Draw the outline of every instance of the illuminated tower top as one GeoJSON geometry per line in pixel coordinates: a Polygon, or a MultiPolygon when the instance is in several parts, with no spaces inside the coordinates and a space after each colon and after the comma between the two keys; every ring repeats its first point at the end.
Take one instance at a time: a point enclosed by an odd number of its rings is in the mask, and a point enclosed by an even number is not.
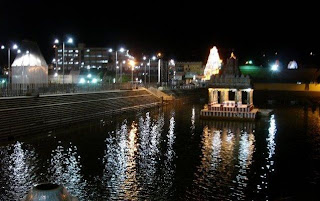
{"type": "Polygon", "coordinates": [[[211,76],[219,73],[219,71],[221,68],[221,64],[222,62],[219,56],[218,50],[215,45],[210,51],[210,52],[206,66],[204,72],[205,80],[210,80],[211,76]]]}

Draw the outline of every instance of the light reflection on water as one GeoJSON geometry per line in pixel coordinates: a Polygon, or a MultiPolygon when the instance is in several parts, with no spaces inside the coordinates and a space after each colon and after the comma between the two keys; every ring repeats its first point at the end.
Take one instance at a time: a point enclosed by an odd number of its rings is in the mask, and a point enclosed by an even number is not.
{"type": "Polygon", "coordinates": [[[33,165],[37,163],[37,156],[34,150],[30,147],[20,142],[17,142],[11,146],[4,147],[0,149],[0,180],[2,184],[1,187],[2,188],[0,192],[2,195],[3,200],[19,200],[23,198],[33,184],[34,181],[37,181],[37,176],[35,173],[37,166],[33,165]]]}
{"type": "Polygon", "coordinates": [[[201,162],[197,169],[193,183],[194,184],[188,192],[188,199],[197,199],[199,198],[204,200],[217,199],[245,199],[245,192],[248,181],[248,171],[252,162],[255,145],[254,146],[255,139],[253,132],[254,123],[228,122],[204,121],[205,126],[203,130],[201,145],[202,154],[201,155],[201,162]]]}
{"type": "Polygon", "coordinates": [[[87,196],[85,191],[87,184],[86,180],[82,177],[81,170],[80,157],[77,152],[77,147],[71,143],[65,147],[60,143],[55,150],[52,150],[50,164],[48,171],[49,178],[46,180],[53,183],[63,184],[68,190],[70,194],[76,196],[80,199],[83,199],[87,196]]]}
{"type": "MultiPolygon", "coordinates": [[[[80,147],[71,140],[58,141],[50,151],[49,158],[40,159],[38,155],[42,152],[37,149],[37,145],[26,144],[18,142],[0,148],[0,184],[5,184],[0,193],[8,200],[17,200],[23,197],[33,184],[46,180],[63,184],[69,192],[83,200],[87,198],[105,200],[194,200],[244,200],[248,199],[247,193],[250,189],[250,181],[256,193],[261,193],[263,189],[268,189],[269,176],[274,169],[274,156],[276,152],[276,146],[275,137],[277,132],[275,115],[270,116],[267,137],[263,139],[266,143],[266,157],[264,163],[255,165],[261,170],[259,175],[253,175],[252,168],[257,147],[257,137],[255,132],[256,122],[199,121],[196,108],[192,105],[187,112],[187,118],[182,117],[175,109],[153,113],[148,112],[137,114],[131,121],[127,118],[119,121],[117,126],[113,127],[106,132],[102,131],[104,142],[101,152],[102,158],[92,155],[101,165],[100,172],[91,172],[93,179],[88,178],[83,170],[83,166],[91,166],[80,155],[79,149],[86,150],[86,147],[80,147]],[[187,144],[180,144],[183,138],[191,138],[190,143],[199,144],[198,159],[190,164],[194,165],[192,182],[188,184],[179,183],[177,180],[179,157],[185,155],[176,147],[183,147],[187,144]],[[180,186],[186,185],[185,190],[181,193],[176,184],[180,186]],[[250,180],[254,177],[258,177],[257,182],[250,180]]],[[[183,157],[188,159],[188,155],[183,157]]]]}

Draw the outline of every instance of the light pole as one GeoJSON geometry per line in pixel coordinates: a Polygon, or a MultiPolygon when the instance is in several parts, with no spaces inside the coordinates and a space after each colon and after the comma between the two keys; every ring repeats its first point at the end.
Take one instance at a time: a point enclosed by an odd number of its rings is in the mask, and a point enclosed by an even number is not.
{"type": "Polygon", "coordinates": [[[135,65],[135,61],[134,60],[130,60],[129,63],[130,64],[132,68],[131,78],[132,86],[133,84],[133,73],[135,65]]]}
{"type": "MultiPolygon", "coordinates": [[[[117,69],[119,68],[118,63],[119,63],[118,60],[118,52],[119,50],[122,54],[125,50],[125,49],[121,47],[120,49],[115,51],[115,55],[116,59],[115,65],[116,77],[116,82],[117,80],[118,74],[117,76],[118,71],[117,69]]],[[[122,69],[120,69],[120,73],[121,83],[122,81],[122,69]]],[[[112,51],[114,50],[110,48],[108,51],[110,53],[114,52],[112,51]]]]}
{"type": "MultiPolygon", "coordinates": [[[[144,64],[145,69],[144,70],[144,80],[146,86],[146,68],[147,64],[144,64]]],[[[144,62],[146,60],[146,56],[144,56],[143,58],[144,62]]]]}
{"type": "Polygon", "coordinates": [[[159,58],[158,63],[158,84],[161,85],[161,59],[160,59],[162,55],[161,53],[158,53],[157,56],[159,58]]]}
{"type": "MultiPolygon", "coordinates": [[[[8,83],[11,84],[11,49],[9,45],[8,48],[8,83]]],[[[14,44],[12,47],[13,50],[17,50],[18,48],[17,44],[14,44]]],[[[1,45],[1,50],[4,50],[5,48],[5,46],[3,45],[1,45]]],[[[19,50],[16,52],[20,53],[21,51],[19,50]]]]}
{"type": "MultiPolygon", "coordinates": [[[[63,40],[62,45],[62,64],[63,76],[62,80],[63,78],[63,84],[64,86],[65,77],[64,79],[65,73],[64,62],[65,58],[64,60],[65,54],[64,56],[65,50],[65,43],[63,40]]],[[[73,38],[69,37],[66,43],[69,44],[73,44],[73,38]]],[[[58,44],[57,45],[59,44],[59,40],[57,39],[55,39],[54,44],[58,44]]]]}

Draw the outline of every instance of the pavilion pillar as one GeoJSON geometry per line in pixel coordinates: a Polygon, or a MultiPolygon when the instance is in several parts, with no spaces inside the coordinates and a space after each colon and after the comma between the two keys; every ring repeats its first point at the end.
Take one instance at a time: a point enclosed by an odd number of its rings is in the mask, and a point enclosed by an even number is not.
{"type": "Polygon", "coordinates": [[[229,91],[227,90],[222,90],[221,93],[221,103],[225,103],[224,102],[229,100],[229,91]]]}
{"type": "Polygon", "coordinates": [[[208,91],[209,95],[208,93],[209,101],[210,105],[213,101],[213,89],[209,88],[208,91]]]}
{"type": "Polygon", "coordinates": [[[239,105],[243,104],[242,103],[242,91],[241,90],[237,90],[235,93],[235,102],[239,105]]]}
{"type": "Polygon", "coordinates": [[[229,90],[225,90],[224,93],[224,101],[229,101],[229,90]]]}
{"type": "Polygon", "coordinates": [[[218,91],[217,90],[213,90],[213,103],[216,104],[218,103],[218,91]]]}
{"type": "Polygon", "coordinates": [[[250,92],[250,105],[253,105],[253,89],[251,89],[250,92]]]}

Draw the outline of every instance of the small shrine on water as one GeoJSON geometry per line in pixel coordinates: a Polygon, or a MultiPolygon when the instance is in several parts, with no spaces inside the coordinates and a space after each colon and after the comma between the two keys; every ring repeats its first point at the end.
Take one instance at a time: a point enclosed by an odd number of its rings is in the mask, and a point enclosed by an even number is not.
{"type": "Polygon", "coordinates": [[[255,120],[258,110],[254,108],[253,101],[253,91],[250,78],[241,74],[238,65],[238,61],[233,52],[230,58],[226,62],[222,69],[220,74],[213,74],[208,81],[209,83],[208,85],[209,101],[201,111],[199,117],[203,118],[232,119],[255,120]]]}

